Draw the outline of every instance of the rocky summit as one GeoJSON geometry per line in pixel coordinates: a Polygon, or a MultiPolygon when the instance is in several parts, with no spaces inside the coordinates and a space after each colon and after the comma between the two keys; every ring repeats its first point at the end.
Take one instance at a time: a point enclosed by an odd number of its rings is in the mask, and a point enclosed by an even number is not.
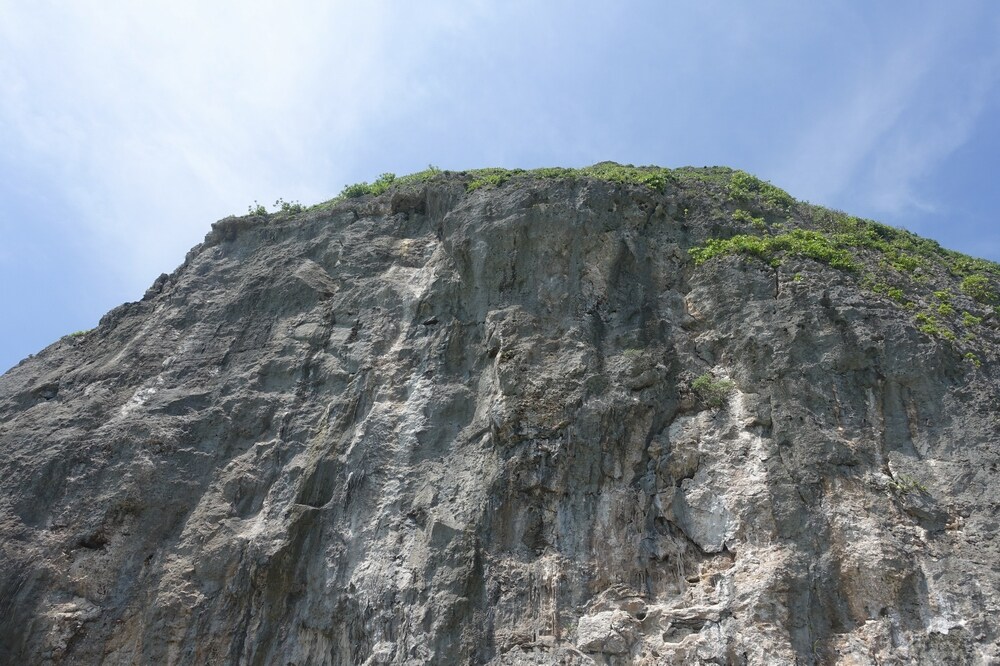
{"type": "Polygon", "coordinates": [[[1000,662],[998,504],[1000,500],[1000,265],[952,252],[908,232],[801,202],[745,172],[721,168],[664,169],[603,163],[584,169],[428,171],[351,186],[339,198],[307,209],[293,203],[219,221],[177,270],[156,280],[142,300],[115,308],[92,331],[65,337],[0,377],[0,664],[468,664],[511,665],[736,664],[994,664],[1000,662]]]}

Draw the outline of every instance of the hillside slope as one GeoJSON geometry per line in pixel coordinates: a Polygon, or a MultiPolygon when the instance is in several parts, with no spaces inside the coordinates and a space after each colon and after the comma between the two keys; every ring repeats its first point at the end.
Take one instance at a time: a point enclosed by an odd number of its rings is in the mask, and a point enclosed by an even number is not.
{"type": "Polygon", "coordinates": [[[743,172],[720,169],[634,169],[606,163],[580,171],[428,173],[348,188],[343,197],[310,209],[223,219],[173,274],[159,278],[142,301],[117,307],[89,333],[65,338],[0,377],[0,663],[107,664],[985,664],[1000,661],[996,615],[1000,598],[996,512],[999,496],[998,265],[949,252],[912,234],[802,203],[743,172]]]}

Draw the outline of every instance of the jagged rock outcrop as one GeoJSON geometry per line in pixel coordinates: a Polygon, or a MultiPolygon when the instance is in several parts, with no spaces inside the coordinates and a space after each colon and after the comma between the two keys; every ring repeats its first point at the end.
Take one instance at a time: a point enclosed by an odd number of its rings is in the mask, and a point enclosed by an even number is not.
{"type": "MultiPolygon", "coordinates": [[[[89,333],[64,339],[0,377],[0,662],[14,664],[989,664],[998,662],[998,388],[993,268],[940,256],[837,237],[817,209],[776,198],[760,187],[740,190],[731,171],[690,170],[654,183],[611,182],[585,174],[493,178],[470,188],[470,174],[445,174],[298,213],[223,219],[173,274],[158,279],[142,301],[114,309],[89,333]],[[689,251],[713,239],[779,238],[794,228],[823,235],[851,253],[855,268],[791,241],[761,250],[732,245],[694,259],[689,251]]],[[[885,229],[851,219],[843,224],[894,239],[885,229]]]]}

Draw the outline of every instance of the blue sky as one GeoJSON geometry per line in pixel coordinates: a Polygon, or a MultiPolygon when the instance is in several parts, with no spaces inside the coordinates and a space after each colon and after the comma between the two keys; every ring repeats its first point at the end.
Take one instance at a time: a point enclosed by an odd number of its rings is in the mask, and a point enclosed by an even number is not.
{"type": "Polygon", "coordinates": [[[726,165],[751,170],[798,197],[906,228],[977,256],[1000,260],[1000,186],[1000,7],[994,2],[714,2],[709,0],[629,2],[552,1],[286,2],[171,0],[167,2],[0,0],[0,349],[0,372],[69,332],[93,327],[103,313],[121,302],[138,299],[157,275],[174,269],[217,219],[281,197],[309,204],[331,198],[347,183],[372,179],[382,172],[409,173],[433,164],[443,168],[581,166],[604,160],[670,166],[726,165]]]}

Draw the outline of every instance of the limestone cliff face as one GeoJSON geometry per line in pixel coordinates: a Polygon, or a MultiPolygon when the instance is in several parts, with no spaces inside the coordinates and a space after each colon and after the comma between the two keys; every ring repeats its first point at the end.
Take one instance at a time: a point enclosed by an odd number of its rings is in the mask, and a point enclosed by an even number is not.
{"type": "MultiPolygon", "coordinates": [[[[143,300],[113,310],[88,334],[64,339],[0,377],[0,664],[986,664],[998,662],[998,385],[994,324],[985,306],[928,263],[914,289],[950,291],[941,301],[977,320],[979,352],[965,359],[967,339],[928,334],[927,318],[881,294],[863,276],[791,251],[772,263],[735,252],[694,264],[688,249],[745,231],[725,188],[710,179],[677,179],[658,190],[588,178],[523,178],[466,192],[468,176],[447,175],[293,215],[223,219],[177,271],[157,281],[143,300]]],[[[794,203],[775,224],[809,227],[808,208],[794,203]]]]}

